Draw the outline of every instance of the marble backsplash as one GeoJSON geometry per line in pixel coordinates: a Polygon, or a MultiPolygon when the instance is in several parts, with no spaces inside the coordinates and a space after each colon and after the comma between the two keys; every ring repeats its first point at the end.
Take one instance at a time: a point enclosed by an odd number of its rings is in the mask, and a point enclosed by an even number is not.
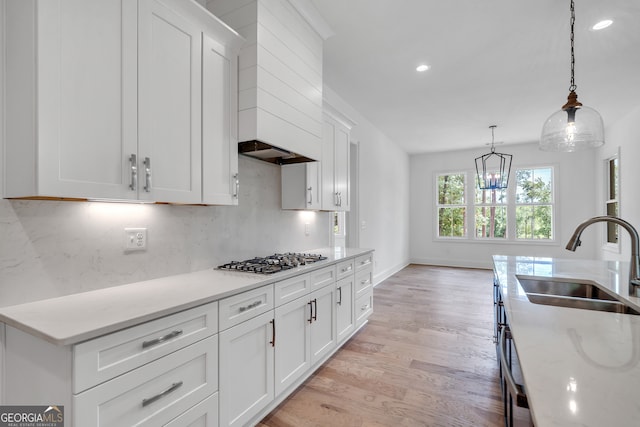
{"type": "Polygon", "coordinates": [[[331,241],[330,214],[325,212],[281,211],[280,167],[240,155],[239,164],[241,181],[238,206],[183,206],[117,203],[19,200],[0,200],[0,307],[109,287],[165,276],[211,268],[224,262],[284,251],[302,251],[329,246],[331,241]],[[124,231],[125,227],[144,227],[148,229],[147,251],[142,252],[124,252],[124,231]],[[305,235],[305,224],[309,224],[309,235],[305,235]]]}

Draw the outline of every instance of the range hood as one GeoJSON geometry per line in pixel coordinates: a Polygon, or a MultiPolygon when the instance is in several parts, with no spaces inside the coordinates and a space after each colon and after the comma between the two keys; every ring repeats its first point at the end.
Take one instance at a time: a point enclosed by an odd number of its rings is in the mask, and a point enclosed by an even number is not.
{"type": "Polygon", "coordinates": [[[310,0],[207,0],[207,9],[244,37],[246,41],[239,54],[238,91],[238,129],[239,153],[276,164],[283,164],[316,161],[322,158],[323,126],[323,78],[322,74],[323,42],[332,32],[310,0]]]}
{"type": "Polygon", "coordinates": [[[282,165],[287,164],[307,162],[311,162],[315,160],[305,156],[291,152],[257,140],[241,142],[238,145],[238,152],[244,155],[276,164],[282,165]]]}

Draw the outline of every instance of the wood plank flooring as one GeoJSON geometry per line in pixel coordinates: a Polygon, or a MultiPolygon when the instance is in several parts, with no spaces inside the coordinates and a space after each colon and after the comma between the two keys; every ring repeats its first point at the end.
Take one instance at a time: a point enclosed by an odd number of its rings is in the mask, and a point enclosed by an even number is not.
{"type": "Polygon", "coordinates": [[[260,423],[260,427],[347,426],[503,426],[503,411],[495,349],[493,341],[492,271],[484,270],[410,265],[374,288],[374,311],[367,325],[347,343],[295,392],[260,423]]]}

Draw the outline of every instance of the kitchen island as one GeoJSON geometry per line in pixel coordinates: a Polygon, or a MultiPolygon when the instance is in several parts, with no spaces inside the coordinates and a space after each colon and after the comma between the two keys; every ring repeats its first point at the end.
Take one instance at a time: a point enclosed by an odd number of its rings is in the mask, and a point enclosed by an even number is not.
{"type": "Polygon", "coordinates": [[[530,302],[517,276],[576,279],[581,282],[594,282],[601,288],[618,295],[630,306],[640,311],[640,299],[629,295],[629,263],[625,262],[509,256],[494,255],[493,260],[496,283],[502,295],[505,312],[516,348],[532,419],[537,427],[556,426],[637,426],[640,422],[640,400],[637,395],[640,384],[640,316],[537,304],[530,302]]]}

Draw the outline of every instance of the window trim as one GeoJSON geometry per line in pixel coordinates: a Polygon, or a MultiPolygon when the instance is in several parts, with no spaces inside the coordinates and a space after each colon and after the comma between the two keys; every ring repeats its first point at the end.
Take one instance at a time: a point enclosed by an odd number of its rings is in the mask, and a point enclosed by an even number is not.
{"type": "Polygon", "coordinates": [[[434,207],[435,221],[433,221],[434,225],[434,238],[441,241],[469,241],[469,229],[468,225],[469,217],[469,179],[468,181],[469,171],[459,171],[447,171],[434,173],[434,207]],[[464,204],[460,205],[441,205],[439,202],[439,177],[445,175],[463,175],[464,179],[464,204]],[[439,219],[439,209],[442,207],[463,207],[465,210],[465,225],[464,236],[440,236],[439,233],[440,228],[439,219]]]}
{"type": "MultiPolygon", "coordinates": [[[[613,201],[617,202],[618,210],[618,217],[621,217],[621,176],[621,152],[620,147],[618,147],[602,160],[604,172],[603,175],[603,215],[607,215],[607,204],[613,201]],[[616,199],[609,199],[609,165],[611,160],[617,159],[617,176],[618,186],[616,199]]],[[[608,242],[606,223],[602,230],[602,250],[610,253],[619,254],[621,253],[621,240],[619,237],[617,243],[608,242]]],[[[620,236],[620,227],[616,225],[618,229],[618,236],[620,236]]]]}
{"type": "Polygon", "coordinates": [[[538,166],[526,166],[516,167],[514,171],[514,175],[516,170],[547,169],[551,169],[551,179],[552,195],[550,203],[516,203],[516,181],[514,176],[514,186],[508,190],[512,192],[512,202],[513,208],[511,212],[512,218],[512,234],[514,242],[537,243],[535,242],[557,243],[558,230],[557,223],[557,219],[558,217],[556,199],[557,187],[556,183],[557,169],[556,165],[540,165],[538,166]],[[545,206],[550,204],[552,207],[552,228],[551,233],[553,237],[550,239],[534,239],[516,238],[516,211],[518,206],[545,206]]]}
{"type": "Polygon", "coordinates": [[[560,245],[558,238],[561,231],[558,222],[560,208],[557,204],[557,181],[559,166],[555,163],[543,163],[539,164],[512,166],[510,173],[512,174],[509,179],[510,184],[507,190],[507,202],[503,205],[507,207],[507,238],[489,238],[477,237],[475,231],[475,208],[481,206],[475,204],[475,191],[476,187],[475,170],[469,169],[465,170],[437,171],[433,173],[433,182],[434,194],[431,201],[435,220],[433,224],[433,242],[460,242],[476,244],[496,244],[523,245],[556,246],[560,245]],[[515,201],[516,187],[515,174],[517,170],[528,169],[544,169],[550,167],[552,176],[552,201],[541,205],[552,204],[552,239],[516,239],[516,205],[515,201]],[[465,185],[466,231],[464,237],[439,236],[439,217],[438,210],[441,206],[438,202],[438,177],[444,175],[455,175],[458,174],[465,174],[465,185]],[[469,176],[474,176],[473,180],[468,179],[469,176]]]}

